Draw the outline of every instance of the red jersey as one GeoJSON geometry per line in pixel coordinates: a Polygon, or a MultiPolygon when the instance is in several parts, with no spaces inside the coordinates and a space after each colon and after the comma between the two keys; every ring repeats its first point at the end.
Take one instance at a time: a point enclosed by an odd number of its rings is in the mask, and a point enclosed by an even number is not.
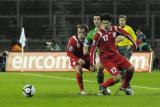
{"type": "Polygon", "coordinates": [[[117,46],[115,44],[115,40],[118,35],[122,35],[126,37],[134,44],[135,48],[137,48],[136,42],[135,42],[127,32],[122,29],[117,27],[118,26],[111,26],[109,31],[107,31],[104,29],[103,28],[96,33],[93,40],[93,45],[91,49],[91,64],[94,64],[95,60],[95,55],[96,47],[99,47],[100,51],[100,56],[102,56],[106,58],[107,58],[114,55],[119,54],[117,48],[117,46]]]}
{"type": "Polygon", "coordinates": [[[89,55],[85,56],[84,54],[83,56],[83,47],[84,41],[81,41],[78,37],[77,35],[70,37],[67,48],[67,54],[70,58],[70,59],[75,61],[76,63],[79,59],[80,58],[85,60],[88,59],[89,61],[89,55]]]}

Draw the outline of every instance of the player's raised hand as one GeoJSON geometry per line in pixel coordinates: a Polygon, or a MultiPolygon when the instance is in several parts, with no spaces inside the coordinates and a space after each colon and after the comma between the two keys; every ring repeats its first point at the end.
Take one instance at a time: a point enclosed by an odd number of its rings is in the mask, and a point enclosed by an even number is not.
{"type": "Polygon", "coordinates": [[[84,60],[80,58],[78,61],[78,62],[81,66],[85,64],[85,61],[84,60]]]}

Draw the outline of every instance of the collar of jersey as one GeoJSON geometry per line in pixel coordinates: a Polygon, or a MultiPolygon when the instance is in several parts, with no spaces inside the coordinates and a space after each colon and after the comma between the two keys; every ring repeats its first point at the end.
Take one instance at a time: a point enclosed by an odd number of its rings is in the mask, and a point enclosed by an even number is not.
{"type": "Polygon", "coordinates": [[[105,32],[109,32],[112,31],[112,27],[110,25],[110,29],[107,31],[103,28],[102,28],[105,32]]]}

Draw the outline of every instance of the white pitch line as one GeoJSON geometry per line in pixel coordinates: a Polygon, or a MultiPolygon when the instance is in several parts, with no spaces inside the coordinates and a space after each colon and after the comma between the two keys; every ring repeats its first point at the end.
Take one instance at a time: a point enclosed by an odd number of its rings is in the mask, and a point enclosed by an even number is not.
{"type": "Polygon", "coordinates": [[[147,89],[156,90],[160,90],[160,88],[154,88],[141,86],[132,85],[132,87],[139,88],[147,89]]]}
{"type": "MultiPolygon", "coordinates": [[[[34,76],[39,77],[53,78],[58,79],[71,80],[77,81],[75,80],[77,79],[63,77],[56,77],[43,75],[37,74],[25,73],[21,73],[21,74],[34,76]]],[[[97,81],[87,80],[82,80],[85,82],[92,82],[92,83],[97,81]]]]}
{"type": "MultiPolygon", "coordinates": [[[[70,80],[74,81],[72,80],[76,81],[76,79],[63,77],[56,77],[43,75],[37,74],[26,73],[22,73],[20,74],[27,75],[34,76],[37,77],[41,77],[50,78],[59,79],[70,80]]],[[[160,88],[156,88],[148,87],[140,86],[132,85],[132,87],[139,88],[147,89],[154,90],[160,90],[160,88]]],[[[88,80],[82,80],[85,82],[96,83],[96,81],[88,80]]],[[[119,85],[121,84],[116,84],[119,85]]]]}

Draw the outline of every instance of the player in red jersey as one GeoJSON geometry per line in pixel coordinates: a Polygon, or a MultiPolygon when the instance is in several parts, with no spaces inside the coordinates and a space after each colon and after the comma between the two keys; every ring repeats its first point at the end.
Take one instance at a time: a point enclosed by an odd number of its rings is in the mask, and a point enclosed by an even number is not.
{"type": "Polygon", "coordinates": [[[134,93],[135,92],[131,89],[129,89],[127,88],[129,83],[132,78],[134,72],[134,68],[130,62],[125,58],[121,55],[119,54],[117,48],[115,44],[115,40],[118,35],[123,35],[129,39],[133,44],[134,48],[137,48],[137,46],[135,42],[127,32],[120,28],[119,28],[116,26],[111,25],[112,17],[109,15],[104,15],[101,17],[102,23],[102,29],[97,32],[94,37],[92,49],[91,47],[91,65],[94,65],[95,59],[95,54],[96,48],[97,46],[100,50],[100,60],[105,69],[113,76],[101,84],[100,85],[101,92],[105,95],[108,94],[106,90],[106,88],[113,85],[119,81],[121,80],[120,70],[122,69],[126,69],[127,70],[125,79],[124,80],[120,88],[122,90],[128,95],[133,95],[134,93]]]}
{"type": "Polygon", "coordinates": [[[76,76],[77,82],[79,86],[80,90],[80,94],[82,95],[86,94],[85,89],[84,91],[83,79],[83,75],[82,77],[83,71],[82,73],[82,68],[85,68],[89,70],[90,68],[90,56],[88,55],[83,55],[83,46],[85,38],[87,34],[88,29],[87,27],[83,25],[79,25],[78,27],[77,25],[77,34],[71,37],[70,38],[68,42],[67,51],[67,56],[71,57],[70,58],[71,65],[72,67],[76,72],[76,76]]]}

